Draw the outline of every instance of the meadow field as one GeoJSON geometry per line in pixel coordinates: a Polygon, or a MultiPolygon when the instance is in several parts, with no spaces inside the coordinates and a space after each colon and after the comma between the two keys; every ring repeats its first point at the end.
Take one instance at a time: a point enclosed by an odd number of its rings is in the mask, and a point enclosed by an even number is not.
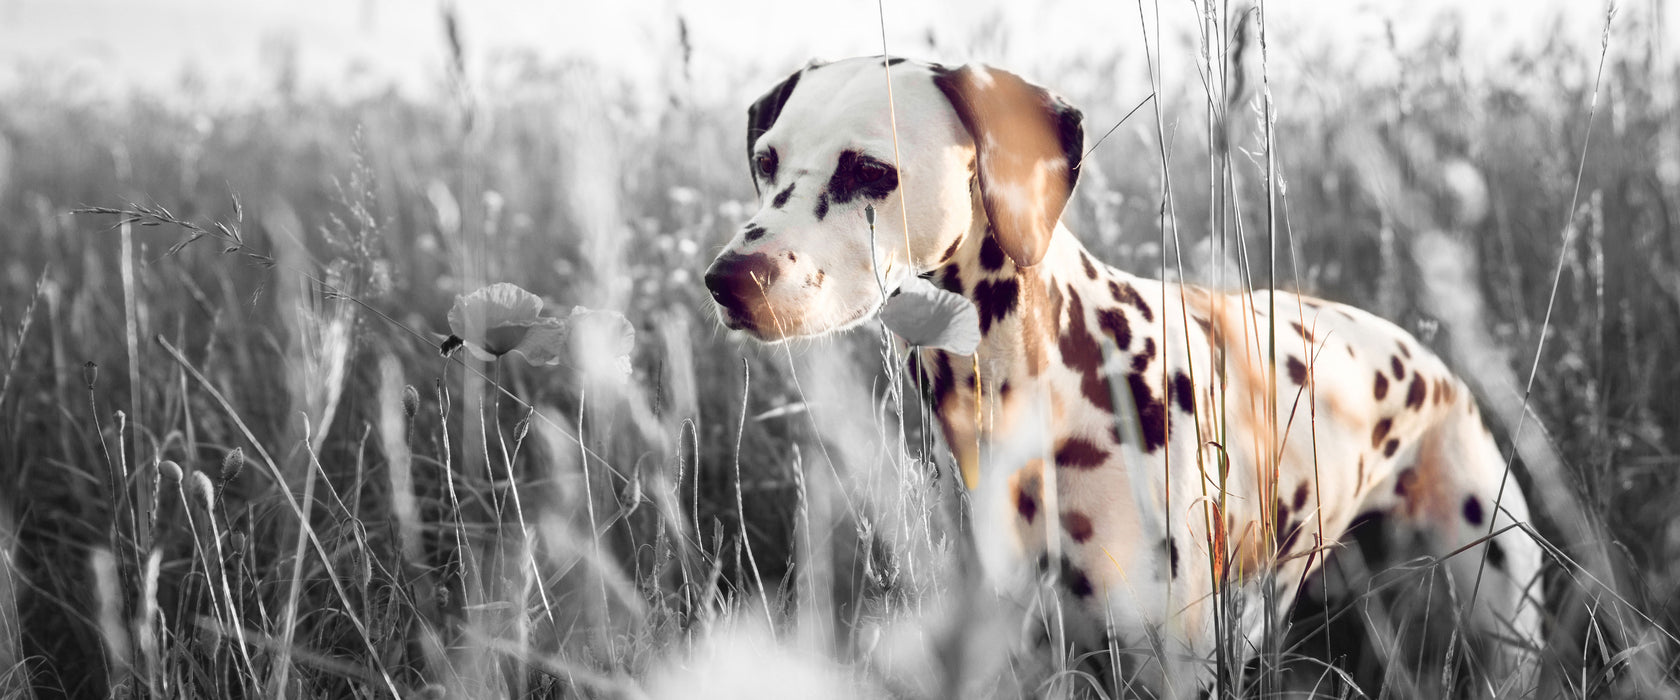
{"type": "MultiPolygon", "coordinates": [[[[700,278],[712,256],[757,207],[742,150],[745,106],[794,65],[768,67],[730,91],[698,92],[674,65],[661,100],[642,100],[600,64],[506,58],[492,70],[439,67],[439,96],[329,97],[287,87],[231,105],[192,93],[114,97],[81,89],[76,75],[45,73],[0,95],[0,697],[605,698],[1098,697],[1102,685],[1079,659],[1014,656],[1020,637],[975,582],[961,494],[895,343],[883,328],[765,348],[721,331],[700,278]],[[575,306],[621,313],[635,332],[626,373],[605,345],[573,342],[554,366],[441,351],[458,297],[502,281],[536,293],[559,319],[575,306]]],[[[1240,101],[1223,128],[1204,85],[1166,87],[1091,153],[1067,219],[1095,254],[1125,270],[1232,287],[1277,285],[1368,308],[1410,329],[1468,378],[1537,513],[1534,534],[1548,545],[1546,689],[1564,697],[1676,697],[1680,639],[1680,68],[1654,37],[1618,17],[1606,57],[1557,43],[1466,73],[1451,26],[1424,48],[1395,55],[1400,78],[1374,85],[1332,60],[1308,80],[1270,84],[1277,224],[1268,226],[1264,94],[1240,101]]],[[[1241,669],[1223,669],[1231,696],[1421,697],[1462,686],[1439,672],[1384,671],[1385,643],[1317,633],[1391,602],[1369,597],[1295,615],[1290,645],[1241,669]]],[[[1088,147],[1149,90],[1149,74],[1121,73],[1119,56],[1070,56],[1060,74],[1033,76],[1086,107],[1088,147]]],[[[1175,59],[1193,65],[1203,49],[1192,39],[1175,59]]]]}

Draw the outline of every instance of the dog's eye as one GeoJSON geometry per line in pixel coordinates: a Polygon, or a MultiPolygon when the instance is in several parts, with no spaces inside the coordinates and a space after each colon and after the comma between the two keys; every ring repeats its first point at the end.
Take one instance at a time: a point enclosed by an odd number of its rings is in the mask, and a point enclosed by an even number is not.
{"type": "Polygon", "coordinates": [[[758,173],[764,177],[769,178],[773,177],[777,164],[777,158],[775,152],[773,150],[759,153],[755,158],[755,167],[758,173]]]}
{"type": "Polygon", "coordinates": [[[860,164],[856,171],[856,181],[860,184],[867,184],[875,182],[886,176],[889,172],[889,168],[883,164],[866,161],[860,164]]]}

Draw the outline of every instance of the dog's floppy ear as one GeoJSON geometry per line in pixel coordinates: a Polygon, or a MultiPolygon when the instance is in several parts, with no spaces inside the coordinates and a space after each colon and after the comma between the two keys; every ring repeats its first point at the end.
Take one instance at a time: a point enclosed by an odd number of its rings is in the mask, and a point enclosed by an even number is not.
{"type": "Polygon", "coordinates": [[[1082,114],[1058,96],[1009,72],[972,65],[958,68],[934,67],[934,82],[949,101],[975,142],[977,175],[984,208],[1001,248],[1019,266],[1032,266],[1041,261],[1076,182],[1083,145],[1082,114]]]}
{"type": "MultiPolygon", "coordinates": [[[[809,69],[820,66],[822,62],[813,61],[789,76],[768,91],[749,107],[747,123],[747,152],[749,168],[753,168],[756,143],[759,138],[773,126],[780,114],[783,107],[793,92],[803,74],[809,69]]],[[[757,176],[753,178],[756,191],[758,185],[757,176]]]]}

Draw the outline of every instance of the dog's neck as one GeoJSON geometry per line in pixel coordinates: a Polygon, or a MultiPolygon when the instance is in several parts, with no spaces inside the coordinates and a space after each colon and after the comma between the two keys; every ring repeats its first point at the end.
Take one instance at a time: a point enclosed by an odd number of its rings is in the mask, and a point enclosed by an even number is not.
{"type": "MultiPolygon", "coordinates": [[[[980,442],[989,442],[993,434],[1008,434],[1031,402],[1022,399],[1034,391],[1054,388],[1038,379],[1048,366],[1060,340],[1061,317],[1069,300],[1063,297],[1073,275],[1084,275],[1087,256],[1078,240],[1059,225],[1043,259],[1035,266],[1019,266],[1005,255],[982,215],[951,257],[928,276],[937,286],[970,299],[978,308],[983,339],[975,356],[961,356],[938,350],[924,350],[921,361],[930,374],[930,400],[970,488],[976,484],[980,442]]],[[[1051,397],[1051,407],[1066,397],[1051,397]]]]}

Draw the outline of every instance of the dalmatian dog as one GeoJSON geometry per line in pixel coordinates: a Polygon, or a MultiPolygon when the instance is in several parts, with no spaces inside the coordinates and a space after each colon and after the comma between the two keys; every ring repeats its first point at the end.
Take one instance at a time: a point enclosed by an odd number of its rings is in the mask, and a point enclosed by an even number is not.
{"type": "Polygon", "coordinates": [[[923,348],[916,361],[931,379],[930,401],[973,500],[976,533],[1004,553],[982,563],[994,578],[1042,571],[1055,585],[1072,632],[1092,645],[1151,650],[1132,679],[1144,695],[1176,698],[1208,687],[1216,658],[1240,660],[1265,643],[1265,618],[1286,611],[1330,547],[1357,522],[1440,559],[1468,628],[1494,641],[1490,676],[1531,691],[1541,634],[1540,548],[1518,528],[1529,512],[1465,384],[1413,337],[1393,324],[1355,308],[1286,292],[1227,293],[1133,276],[1098,262],[1059,221],[1079,175],[1083,145],[1082,114],[1059,97],[1004,70],[873,57],[810,65],[775,86],[749,108],[747,153],[761,205],[711,265],[704,279],[724,324],[767,343],[823,335],[870,321],[899,287],[918,276],[973,302],[982,338],[973,355],[923,348]],[[1221,639],[1236,639],[1242,649],[1220,653],[1221,639]]]}

